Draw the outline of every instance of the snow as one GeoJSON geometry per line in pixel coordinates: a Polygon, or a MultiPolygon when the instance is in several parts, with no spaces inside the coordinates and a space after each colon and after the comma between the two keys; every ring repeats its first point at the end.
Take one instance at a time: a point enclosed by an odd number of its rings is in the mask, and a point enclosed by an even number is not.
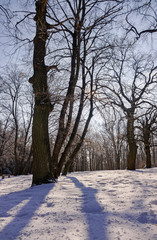
{"type": "Polygon", "coordinates": [[[132,171],[123,170],[109,171],[81,172],[68,174],[66,177],[60,177],[57,183],[47,184],[31,187],[32,175],[7,178],[0,180],[0,239],[3,240],[64,240],[139,240],[157,240],[157,168],[132,171]]]}

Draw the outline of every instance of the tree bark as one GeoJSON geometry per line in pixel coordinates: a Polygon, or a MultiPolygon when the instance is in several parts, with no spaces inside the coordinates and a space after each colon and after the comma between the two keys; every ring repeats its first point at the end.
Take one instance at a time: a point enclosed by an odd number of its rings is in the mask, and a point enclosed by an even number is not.
{"type": "Polygon", "coordinates": [[[127,119],[128,117],[127,124],[127,139],[129,150],[127,162],[127,169],[130,170],[135,170],[136,168],[136,160],[137,148],[134,132],[134,114],[131,109],[131,111],[128,111],[128,114],[127,119]]]}
{"type": "Polygon", "coordinates": [[[120,154],[115,153],[115,170],[120,170],[120,154]]]}
{"type": "Polygon", "coordinates": [[[151,168],[151,157],[150,144],[151,138],[150,133],[151,135],[151,122],[150,120],[150,124],[148,119],[146,116],[145,122],[144,120],[142,124],[143,130],[143,138],[145,151],[146,157],[146,168],[151,168]]]}
{"type": "Polygon", "coordinates": [[[145,149],[146,159],[146,168],[151,168],[151,157],[150,146],[149,145],[145,145],[145,149]]]}
{"type": "Polygon", "coordinates": [[[49,96],[47,81],[47,71],[44,59],[46,54],[46,41],[48,37],[47,31],[46,12],[46,6],[47,0],[38,0],[36,3],[36,15],[34,19],[36,22],[36,35],[34,39],[34,50],[33,63],[34,75],[29,81],[33,84],[33,88],[35,97],[35,101],[33,121],[32,132],[32,139],[33,161],[32,170],[33,176],[33,180],[32,184],[40,184],[49,182],[52,178],[49,167],[50,161],[50,149],[48,127],[48,121],[49,115],[52,109],[52,107],[49,96]]]}
{"type": "Polygon", "coordinates": [[[74,149],[74,150],[71,154],[66,164],[65,165],[62,175],[65,175],[66,176],[70,168],[73,163],[75,158],[81,147],[87,132],[90,121],[93,115],[93,105],[92,108],[91,107],[90,112],[84,128],[84,130],[81,137],[80,141],[79,141],[74,149]]]}
{"type": "Polygon", "coordinates": [[[71,60],[71,72],[69,84],[67,92],[62,108],[59,121],[59,127],[57,137],[55,143],[52,159],[51,171],[52,171],[55,178],[59,178],[58,177],[60,170],[58,170],[59,154],[60,156],[61,149],[65,141],[70,129],[72,118],[74,99],[74,93],[79,74],[80,64],[80,30],[77,25],[77,23],[78,19],[76,19],[75,27],[73,35],[72,57],[71,60]],[[68,118],[66,124],[65,123],[67,110],[69,105],[69,109],[68,118]]]}
{"type": "MultiPolygon", "coordinates": [[[[65,165],[62,175],[65,175],[66,176],[70,168],[73,163],[75,158],[81,147],[87,132],[91,119],[93,115],[93,81],[94,65],[94,59],[93,57],[92,69],[92,73],[90,74],[91,80],[91,85],[90,94],[91,92],[90,101],[90,108],[87,120],[86,121],[82,134],[82,135],[79,142],[76,145],[73,151],[70,155],[68,160],[65,165]]],[[[83,81],[83,86],[84,84],[84,82],[85,78],[83,81]]],[[[80,101],[80,105],[82,104],[80,101]]],[[[82,111],[81,108],[80,110],[82,111]]]]}
{"type": "MultiPolygon", "coordinates": [[[[60,160],[58,164],[58,176],[59,176],[62,170],[63,166],[66,161],[66,159],[70,152],[72,144],[73,143],[77,133],[78,129],[82,114],[84,106],[85,90],[86,85],[85,68],[86,50],[85,48],[84,50],[84,56],[82,62],[82,88],[81,93],[79,106],[77,115],[75,121],[73,129],[71,135],[67,144],[64,150],[64,151],[61,156],[60,160]]],[[[70,166],[71,168],[71,163],[70,166]]],[[[78,60],[79,62],[79,59],[78,60]]]]}
{"type": "Polygon", "coordinates": [[[15,132],[14,147],[14,175],[16,176],[20,174],[20,164],[19,157],[17,155],[17,149],[18,135],[18,128],[19,128],[16,114],[13,114],[14,118],[15,126],[15,132]]]}

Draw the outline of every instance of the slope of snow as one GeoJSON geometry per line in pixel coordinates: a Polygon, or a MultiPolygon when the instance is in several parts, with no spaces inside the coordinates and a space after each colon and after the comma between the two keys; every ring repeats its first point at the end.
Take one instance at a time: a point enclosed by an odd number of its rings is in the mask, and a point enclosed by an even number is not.
{"type": "Polygon", "coordinates": [[[30,188],[32,175],[7,178],[0,180],[0,239],[5,240],[58,240],[138,240],[157,240],[157,167],[149,170],[148,169],[132,171],[121,170],[119,171],[100,171],[90,172],[72,173],[65,177],[60,177],[58,183],[46,184],[30,188]]]}

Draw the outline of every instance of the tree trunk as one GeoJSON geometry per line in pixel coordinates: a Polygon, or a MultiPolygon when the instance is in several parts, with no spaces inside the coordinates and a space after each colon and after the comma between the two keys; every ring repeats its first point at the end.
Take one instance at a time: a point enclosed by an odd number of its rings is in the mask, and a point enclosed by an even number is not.
{"type": "Polygon", "coordinates": [[[86,123],[83,130],[82,135],[79,142],[76,145],[76,146],[73,151],[69,157],[69,158],[65,165],[62,175],[65,175],[66,176],[70,168],[70,167],[73,163],[75,158],[81,147],[87,132],[91,119],[93,115],[93,93],[92,95],[93,91],[93,80],[94,64],[94,58],[93,61],[93,67],[91,77],[91,86],[90,93],[91,91],[90,102],[90,108],[88,117],[86,121],[86,123]]]}
{"type": "MultiPolygon", "coordinates": [[[[71,148],[72,145],[76,136],[78,129],[82,114],[84,106],[85,89],[86,85],[85,83],[86,79],[85,74],[85,64],[84,66],[86,56],[85,54],[83,61],[82,68],[82,87],[80,99],[79,107],[72,132],[68,142],[64,150],[64,151],[61,156],[60,160],[58,164],[58,173],[57,171],[58,176],[59,176],[62,170],[64,164],[68,155],[69,155],[71,148]]],[[[70,165],[71,167],[71,164],[70,165]]]]}
{"type": "MultiPolygon", "coordinates": [[[[15,132],[14,147],[14,175],[16,176],[20,174],[20,165],[19,156],[17,155],[17,151],[18,135],[18,130],[19,128],[17,118],[16,111],[15,109],[15,113],[13,113],[15,125],[15,132]]],[[[17,105],[17,103],[14,104],[17,105]]]]}
{"type": "Polygon", "coordinates": [[[127,162],[127,169],[130,170],[135,170],[136,168],[136,160],[137,148],[134,132],[134,113],[130,112],[128,113],[127,130],[127,139],[129,150],[127,162]]]}
{"type": "Polygon", "coordinates": [[[146,159],[146,168],[151,168],[151,157],[150,146],[149,145],[145,145],[145,149],[146,159]]]}
{"type": "Polygon", "coordinates": [[[152,136],[151,140],[152,144],[152,157],[153,165],[156,166],[156,160],[155,162],[156,158],[156,154],[154,141],[154,137],[152,136]]]}
{"type": "Polygon", "coordinates": [[[69,84],[67,92],[62,108],[59,121],[59,126],[57,135],[53,152],[52,159],[51,171],[52,171],[55,178],[59,178],[58,177],[61,167],[61,165],[59,170],[58,168],[59,156],[63,145],[69,132],[70,127],[71,125],[73,109],[74,99],[74,93],[79,74],[80,62],[80,29],[78,29],[77,23],[78,19],[76,19],[75,30],[74,28],[73,39],[72,57],[71,60],[71,72],[69,84]],[[66,124],[65,123],[67,110],[69,105],[69,109],[68,118],[66,124]]]}
{"type": "Polygon", "coordinates": [[[115,170],[120,170],[120,155],[116,153],[115,154],[115,170]]]}
{"type": "Polygon", "coordinates": [[[48,120],[50,112],[52,108],[50,101],[48,90],[47,79],[47,70],[44,59],[46,54],[46,41],[48,37],[47,31],[46,12],[46,8],[47,0],[38,0],[36,3],[36,15],[34,19],[36,22],[36,35],[34,39],[34,52],[33,61],[34,75],[29,81],[33,84],[33,88],[35,96],[35,101],[33,121],[32,134],[32,139],[33,161],[32,170],[33,176],[33,180],[32,184],[40,184],[49,182],[52,178],[49,167],[50,161],[50,150],[48,128],[48,120]]]}
{"type": "Polygon", "coordinates": [[[33,123],[32,134],[33,157],[33,164],[32,168],[33,176],[33,184],[39,184],[44,183],[49,181],[50,177],[49,167],[50,155],[49,139],[48,130],[48,121],[49,111],[46,107],[42,106],[35,106],[34,113],[33,123]]]}
{"type": "Polygon", "coordinates": [[[151,124],[149,124],[147,117],[146,119],[143,123],[142,126],[143,124],[143,137],[145,149],[146,159],[146,168],[151,168],[151,153],[150,149],[151,135],[150,137],[151,131],[151,124]]]}
{"type": "Polygon", "coordinates": [[[22,175],[26,175],[31,172],[31,163],[32,149],[32,145],[30,149],[29,155],[26,162],[25,163],[22,171],[22,175]]]}

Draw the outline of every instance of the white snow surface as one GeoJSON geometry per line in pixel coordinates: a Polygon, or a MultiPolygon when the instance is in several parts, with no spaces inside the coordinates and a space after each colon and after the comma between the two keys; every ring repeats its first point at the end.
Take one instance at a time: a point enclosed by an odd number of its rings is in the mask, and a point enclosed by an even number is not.
{"type": "Polygon", "coordinates": [[[157,240],[157,168],[132,171],[123,170],[109,171],[79,172],[69,174],[65,177],[61,176],[57,183],[47,184],[31,187],[32,175],[7,178],[0,180],[0,239],[5,240],[90,240],[157,240]]]}

